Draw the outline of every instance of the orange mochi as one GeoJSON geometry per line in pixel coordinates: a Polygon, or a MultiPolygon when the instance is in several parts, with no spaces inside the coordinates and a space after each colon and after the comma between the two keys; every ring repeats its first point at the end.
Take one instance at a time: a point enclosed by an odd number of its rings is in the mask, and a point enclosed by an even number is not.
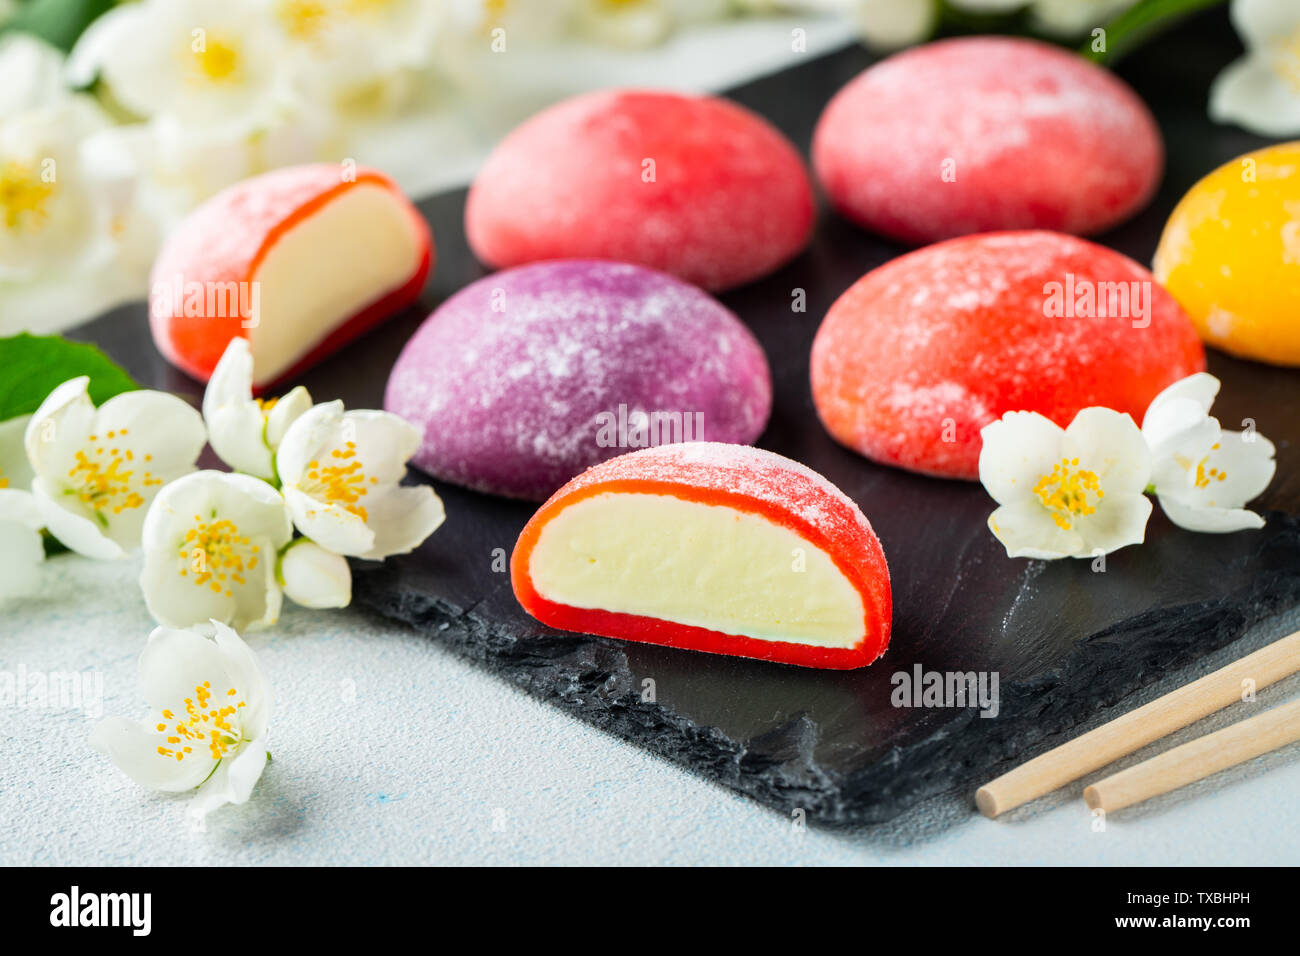
{"type": "Polygon", "coordinates": [[[1186,310],[1206,343],[1238,356],[1279,365],[1300,366],[1300,142],[1290,142],[1251,152],[1216,169],[1189,190],[1168,220],[1154,258],[1153,272],[1186,310]]]}

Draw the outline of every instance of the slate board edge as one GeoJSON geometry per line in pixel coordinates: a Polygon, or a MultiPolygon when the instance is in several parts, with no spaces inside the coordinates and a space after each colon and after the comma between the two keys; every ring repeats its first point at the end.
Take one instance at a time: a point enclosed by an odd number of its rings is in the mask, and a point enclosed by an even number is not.
{"type": "Polygon", "coordinates": [[[1081,723],[1075,715],[1081,707],[1092,713],[1113,705],[1163,676],[1237,640],[1253,625],[1300,603],[1300,517],[1272,511],[1263,534],[1281,555],[1277,568],[1253,578],[1248,591],[1176,608],[1153,609],[1081,639],[1058,668],[1001,688],[1001,716],[981,719],[976,709],[953,710],[953,718],[930,736],[860,770],[834,778],[817,770],[811,756],[818,728],[802,714],[761,737],[762,750],[785,754],[783,761],[750,758],[750,744],[699,724],[659,704],[643,702],[617,640],[556,633],[522,638],[465,608],[388,585],[393,571],[355,563],[357,600],[386,618],[412,626],[541,699],[606,732],[643,747],[691,771],[785,813],[802,807],[810,824],[838,828],[886,822],[931,797],[974,788],[1016,764],[1063,742],[1058,736],[1081,723]],[[1135,676],[1090,695],[1091,678],[1122,654],[1135,676]]]}

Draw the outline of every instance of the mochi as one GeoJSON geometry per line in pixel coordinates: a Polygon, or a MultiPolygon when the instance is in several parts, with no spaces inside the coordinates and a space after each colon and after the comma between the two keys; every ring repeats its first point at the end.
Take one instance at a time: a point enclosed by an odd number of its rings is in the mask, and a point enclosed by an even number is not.
{"type": "Polygon", "coordinates": [[[815,336],[809,369],[817,414],[834,439],[875,461],[937,476],[977,479],[981,428],[1009,411],[1037,411],[1064,428],[1083,407],[1102,406],[1129,414],[1139,425],[1151,400],[1168,385],[1205,368],[1204,351],[1187,315],[1145,269],[1123,255],[1088,241],[1057,233],[1026,231],[961,237],[912,252],[867,273],[833,304],[815,336]]]}
{"type": "Polygon", "coordinates": [[[1226,163],[1193,186],[1170,215],[1154,257],[1154,274],[1189,313],[1204,342],[1237,356],[1284,366],[1300,365],[1300,141],[1267,147],[1226,163]]]}
{"type": "Polygon", "coordinates": [[[521,533],[511,558],[511,576],[515,595],[529,615],[554,628],[688,649],[820,668],[849,669],[869,665],[884,652],[890,638],[892,601],[888,566],[878,539],[858,506],[822,476],[801,464],[768,451],[745,446],[691,441],[633,452],[599,464],[569,482],[538,510],[521,533]]]}
{"type": "Polygon", "coordinates": [[[327,164],[283,168],[237,183],[212,197],[189,214],[166,239],[151,273],[150,322],[154,343],[169,362],[205,383],[233,337],[247,337],[253,360],[255,388],[261,389],[307,368],[417,299],[433,264],[432,236],[423,218],[393,182],[378,171],[327,164]]]}
{"type": "Polygon", "coordinates": [[[1086,235],[1100,232],[1130,217],[1152,198],[1162,174],[1165,148],[1151,112],[1130,88],[1111,73],[1077,55],[1037,41],[1002,37],[967,37],[927,44],[895,55],[865,70],[836,94],[818,120],[812,148],[814,170],[826,194],[839,213],[872,231],[916,245],[969,233],[1007,229],[1041,228],[1086,235]]]}
{"type": "Polygon", "coordinates": [[[586,467],[634,448],[691,440],[749,443],[760,436],[773,401],[770,374],[764,352],[750,331],[728,310],[703,291],[662,273],[629,264],[599,261],[558,261],[525,266],[484,277],[447,300],[419,328],[396,361],[386,389],[385,407],[421,428],[424,438],[412,464],[435,477],[489,493],[540,501],[586,467]]]}
{"type": "Polygon", "coordinates": [[[710,290],[721,290],[764,276],[795,256],[808,243],[814,220],[814,199],[802,159],[780,132],[756,115],[722,98],[636,90],[612,90],[579,95],[540,112],[513,131],[492,153],[471,185],[465,212],[466,233],[474,253],[487,264],[500,268],[555,258],[609,258],[661,269],[710,290]]]}

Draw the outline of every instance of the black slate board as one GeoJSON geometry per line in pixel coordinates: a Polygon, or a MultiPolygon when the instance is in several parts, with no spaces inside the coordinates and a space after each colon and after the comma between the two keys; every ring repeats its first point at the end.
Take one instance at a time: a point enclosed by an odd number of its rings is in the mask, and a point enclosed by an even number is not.
{"type": "MultiPolygon", "coordinates": [[[[933,480],[874,465],[833,444],[816,421],[809,390],[806,360],[816,327],[832,301],[860,275],[903,251],[824,213],[810,251],[775,276],[722,297],[758,334],[774,365],[774,416],[759,444],[812,465],[852,496],[871,518],[890,560],[895,591],[894,642],[881,662],[857,672],[823,672],[546,631],[523,613],[513,598],[503,560],[533,508],[435,483],[450,515],[444,527],[413,555],[355,566],[356,600],[453,645],[504,678],[592,723],[783,811],[802,808],[812,822],[841,825],[888,820],[927,796],[975,785],[1047,746],[1049,739],[1160,676],[1234,640],[1253,621],[1300,602],[1300,373],[1211,355],[1210,368],[1225,384],[1216,412],[1228,428],[1248,416],[1279,445],[1278,478],[1256,506],[1273,510],[1263,531],[1225,536],[1195,535],[1172,527],[1157,510],[1148,528],[1148,544],[1111,555],[1105,573],[1094,573],[1088,563],[1009,560],[984,525],[993,504],[978,485],[933,480]],[[938,671],[997,671],[1001,684],[1000,714],[985,720],[972,709],[899,709],[890,705],[891,676],[916,664],[938,671]],[[807,290],[808,313],[790,313],[792,289],[807,290]],[[646,679],[654,681],[655,701],[642,700],[646,679]]],[[[1168,171],[1159,196],[1145,213],[1099,240],[1148,263],[1162,225],[1177,199],[1201,174],[1264,141],[1205,119],[1206,90],[1214,74],[1240,52],[1224,14],[1199,18],[1132,57],[1119,69],[1157,112],[1169,147],[1168,171]]],[[[352,407],[378,407],[389,368],[406,339],[433,306],[486,271],[468,253],[461,228],[464,193],[459,190],[421,203],[438,239],[438,268],[422,303],[302,378],[318,401],[341,396],[352,407]]],[[[871,59],[855,47],[744,86],[732,95],[783,128],[805,152],[821,106],[871,59]]],[[[141,381],[198,399],[202,388],[164,363],[148,340],[144,305],[119,309],[74,334],[101,344],[141,381]]]]}

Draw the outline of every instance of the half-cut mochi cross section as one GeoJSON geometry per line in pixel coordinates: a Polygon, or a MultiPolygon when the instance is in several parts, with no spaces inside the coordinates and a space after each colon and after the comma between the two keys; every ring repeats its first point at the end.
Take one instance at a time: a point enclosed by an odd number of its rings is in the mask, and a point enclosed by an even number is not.
{"type": "Polygon", "coordinates": [[[627,454],[592,467],[561,488],[527,523],[512,554],[512,584],[522,607],[541,622],[555,628],[683,648],[820,668],[848,669],[869,665],[887,648],[891,625],[891,588],[884,552],[868,521],[856,504],[826,479],[798,462],[753,447],[707,442],[669,444],[627,454]]]}
{"type": "Polygon", "coordinates": [[[377,171],[330,164],[315,164],[281,169],[237,183],[208,200],[187,216],[166,241],[151,274],[150,326],[158,348],[171,363],[206,382],[232,337],[247,337],[252,355],[256,388],[262,388],[310,366],[418,298],[434,260],[429,226],[392,180],[377,171]]]}

